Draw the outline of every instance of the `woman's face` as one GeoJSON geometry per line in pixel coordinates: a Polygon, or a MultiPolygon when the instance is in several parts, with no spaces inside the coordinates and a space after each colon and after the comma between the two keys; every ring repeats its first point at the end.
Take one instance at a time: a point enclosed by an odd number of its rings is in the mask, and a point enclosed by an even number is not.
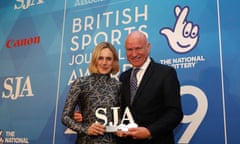
{"type": "Polygon", "coordinates": [[[102,74],[109,74],[111,71],[113,67],[113,65],[114,59],[113,54],[110,50],[109,48],[105,48],[101,50],[100,55],[97,59],[96,63],[97,65],[98,72],[102,74]]]}

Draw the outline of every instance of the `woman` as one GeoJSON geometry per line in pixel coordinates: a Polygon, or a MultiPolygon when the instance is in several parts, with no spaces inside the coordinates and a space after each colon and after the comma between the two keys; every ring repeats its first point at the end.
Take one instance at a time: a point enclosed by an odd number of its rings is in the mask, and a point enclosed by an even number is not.
{"type": "Polygon", "coordinates": [[[111,107],[119,106],[120,96],[120,82],[109,75],[116,74],[119,70],[119,62],[117,53],[113,45],[106,42],[102,42],[97,45],[93,51],[91,61],[89,67],[89,71],[92,73],[88,76],[78,78],[74,81],[68,94],[65,104],[62,116],[62,120],[63,124],[70,128],[78,133],[76,144],[116,144],[117,140],[115,135],[111,133],[106,133],[103,120],[96,117],[95,113],[98,108],[106,108],[106,113],[103,115],[106,115],[108,122],[113,121],[113,119],[111,107]],[[81,123],[79,123],[73,119],[74,109],[78,106],[82,114],[83,119],[81,123]]]}

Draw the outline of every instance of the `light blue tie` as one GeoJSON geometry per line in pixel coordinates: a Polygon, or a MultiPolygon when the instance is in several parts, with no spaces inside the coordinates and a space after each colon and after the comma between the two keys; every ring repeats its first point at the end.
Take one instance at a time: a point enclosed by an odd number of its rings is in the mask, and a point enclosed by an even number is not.
{"type": "Polygon", "coordinates": [[[137,74],[140,69],[138,68],[136,68],[132,70],[132,72],[130,82],[130,86],[131,98],[130,102],[132,103],[137,90],[137,74]]]}

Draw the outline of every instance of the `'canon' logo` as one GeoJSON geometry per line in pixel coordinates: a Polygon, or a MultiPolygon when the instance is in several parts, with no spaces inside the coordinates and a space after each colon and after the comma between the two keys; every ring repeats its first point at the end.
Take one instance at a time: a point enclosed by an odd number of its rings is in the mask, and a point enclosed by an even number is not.
{"type": "Polygon", "coordinates": [[[25,46],[40,44],[40,36],[36,36],[34,37],[26,38],[14,40],[15,39],[10,39],[6,41],[6,48],[15,48],[25,46]]]}

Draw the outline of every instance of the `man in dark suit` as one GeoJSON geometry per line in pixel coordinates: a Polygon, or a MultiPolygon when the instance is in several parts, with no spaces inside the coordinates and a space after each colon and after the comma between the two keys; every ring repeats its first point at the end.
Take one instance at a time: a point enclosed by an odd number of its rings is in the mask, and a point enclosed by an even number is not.
{"type": "Polygon", "coordinates": [[[125,144],[173,144],[175,143],[173,131],[176,126],[182,121],[183,115],[181,104],[180,91],[180,86],[175,69],[169,66],[164,65],[156,63],[154,61],[149,55],[151,46],[147,39],[145,34],[139,31],[134,31],[128,35],[125,41],[125,46],[127,59],[132,65],[134,67],[121,74],[120,79],[122,83],[122,107],[129,107],[135,121],[139,126],[136,128],[131,128],[126,132],[120,135],[125,137],[122,143],[125,144]],[[131,96],[130,87],[130,82],[132,70],[136,68],[140,69],[137,74],[137,90],[135,95],[131,96]]]}

